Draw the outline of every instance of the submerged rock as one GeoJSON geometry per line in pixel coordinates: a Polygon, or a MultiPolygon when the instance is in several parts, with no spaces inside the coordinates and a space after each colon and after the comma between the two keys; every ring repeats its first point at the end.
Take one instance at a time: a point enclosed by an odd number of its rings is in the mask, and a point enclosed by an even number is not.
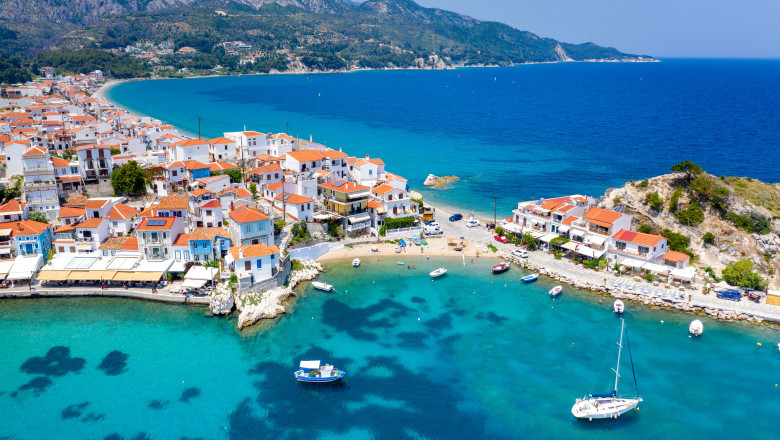
{"type": "Polygon", "coordinates": [[[449,182],[454,181],[459,179],[458,177],[453,175],[440,177],[430,173],[424,182],[423,185],[427,187],[437,187],[449,182]]]}

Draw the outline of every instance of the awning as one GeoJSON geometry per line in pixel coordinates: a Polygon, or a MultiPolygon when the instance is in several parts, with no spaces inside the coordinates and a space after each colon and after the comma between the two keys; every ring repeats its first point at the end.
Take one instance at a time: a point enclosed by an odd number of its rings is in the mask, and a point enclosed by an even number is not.
{"type": "Polygon", "coordinates": [[[548,243],[550,243],[553,239],[558,238],[558,235],[554,233],[550,233],[540,237],[541,242],[542,241],[548,243]]]}
{"type": "Polygon", "coordinates": [[[578,247],[578,244],[574,242],[569,241],[569,242],[564,243],[561,247],[564,249],[568,250],[573,251],[578,247]]]}
{"type": "Polygon", "coordinates": [[[591,258],[599,258],[607,251],[603,250],[597,250],[590,248],[586,246],[581,245],[577,248],[576,252],[581,255],[591,258]]]}
{"type": "Polygon", "coordinates": [[[68,280],[77,281],[90,281],[94,279],[90,272],[97,272],[95,271],[85,271],[75,270],[71,271],[68,277],[68,280]]]}
{"type": "Polygon", "coordinates": [[[570,226],[566,225],[561,225],[558,229],[560,234],[561,233],[565,233],[569,232],[570,228],[570,226]]]}
{"type": "Polygon", "coordinates": [[[669,273],[673,268],[669,266],[655,264],[653,263],[645,263],[642,267],[643,270],[646,270],[657,273],[669,273]]]}
{"type": "Polygon", "coordinates": [[[585,237],[585,236],[587,233],[587,231],[581,231],[576,229],[572,229],[571,231],[571,235],[574,235],[580,237],[585,237]]]}
{"type": "Polygon", "coordinates": [[[534,231],[533,230],[528,233],[533,237],[538,239],[546,235],[544,232],[534,231]]]}
{"type": "Polygon", "coordinates": [[[36,279],[43,281],[63,281],[67,280],[69,275],[71,271],[65,270],[45,270],[40,272],[36,279]]]}
{"type": "Polygon", "coordinates": [[[192,266],[185,276],[185,280],[201,280],[210,281],[214,279],[218,273],[219,269],[211,267],[197,266],[192,266]]]}
{"type": "Polygon", "coordinates": [[[519,225],[512,223],[508,223],[503,226],[503,229],[509,232],[514,233],[518,233],[522,232],[522,227],[519,225]]]}
{"type": "Polygon", "coordinates": [[[688,267],[683,269],[676,269],[672,270],[671,274],[673,278],[679,279],[687,281],[692,281],[695,277],[695,268],[691,267],[688,267]]]}
{"type": "Polygon", "coordinates": [[[645,263],[645,262],[635,259],[629,258],[627,258],[620,262],[621,265],[633,268],[641,268],[645,263]]]}
{"type": "Polygon", "coordinates": [[[10,272],[12,267],[14,263],[11,259],[6,261],[0,261],[0,279],[4,279],[9,272],[10,272]]]}
{"type": "Polygon", "coordinates": [[[0,248],[0,255],[10,255],[11,253],[11,249],[9,248],[0,248]]]}
{"type": "Polygon", "coordinates": [[[169,269],[169,272],[179,273],[183,273],[186,270],[184,261],[176,260],[174,262],[169,269]]]}
{"type": "Polygon", "coordinates": [[[113,277],[112,281],[159,281],[163,274],[163,272],[117,272],[115,276],[113,277]]]}
{"type": "Polygon", "coordinates": [[[197,289],[202,287],[208,282],[207,280],[187,279],[182,283],[181,287],[184,288],[190,288],[197,289]]]}
{"type": "Polygon", "coordinates": [[[599,246],[603,246],[606,240],[606,238],[602,236],[596,235],[591,235],[587,237],[586,243],[594,244],[595,245],[599,246]]]}
{"type": "Polygon", "coordinates": [[[331,214],[316,214],[318,215],[314,215],[313,218],[315,220],[326,220],[331,218],[334,216],[331,214]]]}
{"type": "Polygon", "coordinates": [[[353,224],[362,222],[369,221],[371,217],[370,216],[369,214],[365,214],[355,217],[348,217],[349,224],[353,224]]]}
{"type": "Polygon", "coordinates": [[[12,229],[3,228],[5,229],[0,229],[0,236],[8,236],[12,234],[12,229]]]}
{"type": "Polygon", "coordinates": [[[78,249],[81,250],[83,249],[90,250],[92,249],[92,244],[88,243],[79,243],[77,246],[78,249]]]}

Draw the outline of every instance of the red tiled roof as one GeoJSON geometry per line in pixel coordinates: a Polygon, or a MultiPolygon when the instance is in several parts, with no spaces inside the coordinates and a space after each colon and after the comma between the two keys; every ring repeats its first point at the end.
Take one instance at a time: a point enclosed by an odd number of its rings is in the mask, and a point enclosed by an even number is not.
{"type": "Polygon", "coordinates": [[[184,234],[179,234],[175,241],[174,241],[172,245],[175,246],[189,246],[190,234],[186,234],[182,233],[184,234]]]}
{"type": "Polygon", "coordinates": [[[313,202],[314,200],[306,197],[295,194],[287,193],[283,193],[274,198],[277,200],[282,201],[289,204],[298,205],[306,203],[313,202]],[[287,196],[283,201],[285,195],[287,196]]]}
{"type": "Polygon", "coordinates": [[[13,199],[1,205],[0,206],[0,213],[12,213],[23,212],[25,207],[25,203],[15,199],[13,199]]]}
{"type": "Polygon", "coordinates": [[[212,163],[208,166],[211,172],[216,172],[225,170],[236,169],[240,168],[236,165],[225,162],[214,162],[216,163],[212,163]]]}
{"type": "Polygon", "coordinates": [[[206,194],[215,194],[215,192],[213,191],[202,188],[199,188],[195,190],[190,192],[190,195],[198,197],[199,196],[206,194]]]}
{"type": "Polygon", "coordinates": [[[369,190],[370,188],[365,186],[359,185],[353,182],[349,182],[342,180],[337,180],[337,181],[320,184],[319,186],[325,188],[331,189],[338,192],[347,193],[364,190],[369,190]],[[333,185],[338,182],[344,182],[340,185],[333,185]]]}
{"type": "Polygon", "coordinates": [[[87,199],[85,206],[90,209],[99,209],[104,207],[110,201],[107,199],[97,200],[89,199],[88,201],[87,199]]]}
{"type": "Polygon", "coordinates": [[[218,200],[212,199],[201,205],[200,204],[200,208],[222,208],[221,204],[218,200]]]}
{"type": "Polygon", "coordinates": [[[83,208],[77,208],[64,206],[60,208],[59,212],[61,218],[66,218],[77,217],[86,215],[86,210],[83,208]]]}
{"type": "Polygon", "coordinates": [[[172,228],[175,221],[175,217],[145,217],[139,225],[137,230],[168,230],[172,228]],[[152,220],[160,220],[165,222],[164,224],[157,226],[151,226],[147,223],[152,220]]]}
{"type": "Polygon", "coordinates": [[[75,225],[75,228],[80,229],[94,229],[99,227],[104,220],[104,218],[90,218],[75,225]]]}
{"type": "Polygon", "coordinates": [[[374,187],[372,191],[378,194],[386,194],[391,191],[398,189],[388,184],[383,184],[375,187],[374,187]]]}
{"type": "Polygon", "coordinates": [[[230,218],[238,223],[242,223],[266,220],[270,218],[259,210],[248,206],[242,206],[237,209],[228,213],[230,218]]]}
{"type": "Polygon", "coordinates": [[[611,225],[622,216],[622,214],[614,211],[593,207],[592,206],[582,217],[591,220],[596,220],[600,222],[604,222],[606,224],[611,225]]]}
{"type": "Polygon", "coordinates": [[[654,246],[664,239],[664,237],[660,236],[621,229],[621,230],[612,237],[615,240],[624,241],[646,246],[654,246]]]}
{"type": "Polygon", "coordinates": [[[225,229],[220,227],[203,227],[201,228],[195,228],[190,235],[190,241],[197,240],[212,240],[216,237],[230,238],[229,232],[225,229]]]}
{"type": "Polygon", "coordinates": [[[279,165],[275,163],[271,163],[266,165],[260,166],[251,170],[250,169],[250,174],[260,174],[272,172],[277,172],[282,171],[282,169],[279,165]]]}
{"type": "Polygon", "coordinates": [[[683,262],[687,261],[690,257],[686,254],[679,252],[670,250],[665,254],[661,257],[665,260],[675,262],[683,262]]]}
{"type": "Polygon", "coordinates": [[[128,205],[121,203],[116,203],[112,208],[107,217],[112,220],[125,220],[131,218],[139,212],[139,210],[128,205]]]}
{"type": "Polygon", "coordinates": [[[158,206],[158,210],[178,210],[187,209],[189,201],[189,196],[165,196],[160,199],[158,206]]]}
{"type": "Polygon", "coordinates": [[[50,225],[32,220],[23,220],[21,221],[17,221],[0,223],[0,229],[11,229],[11,236],[20,236],[39,235],[45,231],[50,225]]]}
{"type": "Polygon", "coordinates": [[[250,258],[275,254],[279,254],[279,250],[277,246],[269,246],[265,244],[256,244],[252,245],[247,245],[238,247],[231,247],[230,251],[235,261],[239,259],[239,250],[243,251],[243,258],[250,258]]]}

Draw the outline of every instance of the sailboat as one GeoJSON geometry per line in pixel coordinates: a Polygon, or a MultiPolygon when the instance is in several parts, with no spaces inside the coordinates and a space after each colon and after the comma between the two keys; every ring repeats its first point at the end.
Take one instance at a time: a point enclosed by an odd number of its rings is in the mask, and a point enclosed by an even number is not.
{"type": "Polygon", "coordinates": [[[575,418],[588,420],[599,419],[616,418],[623,414],[632,410],[638,409],[638,404],[644,400],[639,395],[633,365],[633,360],[631,356],[630,345],[625,328],[625,320],[621,318],[621,335],[618,344],[618,357],[616,367],[613,371],[615,372],[615,383],[614,388],[610,393],[604,394],[590,394],[580,399],[577,399],[571,411],[575,418]],[[620,362],[623,345],[622,345],[624,333],[626,334],[627,345],[631,361],[632,371],[636,391],[635,396],[629,397],[617,396],[618,389],[620,362]]]}

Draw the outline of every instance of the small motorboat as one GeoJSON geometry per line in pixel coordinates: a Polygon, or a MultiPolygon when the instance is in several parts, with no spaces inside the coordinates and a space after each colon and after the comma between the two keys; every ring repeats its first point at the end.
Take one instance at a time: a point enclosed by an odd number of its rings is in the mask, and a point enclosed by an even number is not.
{"type": "Polygon", "coordinates": [[[419,246],[422,244],[419,236],[412,236],[412,241],[415,245],[419,246]]]}
{"type": "Polygon", "coordinates": [[[430,273],[430,276],[433,278],[437,278],[442,276],[446,274],[447,273],[447,269],[445,268],[438,268],[430,273]]]}
{"type": "Polygon", "coordinates": [[[296,380],[302,382],[331,382],[339,380],[345,376],[346,372],[338,369],[328,364],[321,366],[319,360],[314,361],[300,361],[300,369],[294,373],[296,380]]]}
{"type": "Polygon", "coordinates": [[[549,290],[549,292],[548,292],[550,296],[555,297],[560,294],[560,293],[562,290],[562,286],[558,285],[560,286],[556,286],[549,290]]]}
{"type": "Polygon", "coordinates": [[[355,258],[352,262],[352,266],[355,267],[359,267],[361,263],[359,258],[355,258]]]}
{"type": "Polygon", "coordinates": [[[689,333],[694,336],[700,336],[703,332],[703,324],[699,319],[692,321],[689,326],[689,333]]]}
{"type": "Polygon", "coordinates": [[[522,281],[527,283],[535,281],[538,279],[538,274],[534,273],[533,273],[522,278],[522,281]]]}
{"type": "Polygon", "coordinates": [[[505,272],[510,269],[511,265],[511,264],[507,262],[504,262],[492,267],[492,273],[495,274],[501,273],[505,272]]]}
{"type": "Polygon", "coordinates": [[[400,266],[404,265],[404,263],[399,261],[395,264],[400,265],[402,265],[400,266]]]}
{"type": "Polygon", "coordinates": [[[399,253],[401,253],[401,248],[398,246],[397,246],[394,251],[394,252],[398,254],[399,253]]]}
{"type": "Polygon", "coordinates": [[[336,291],[335,290],[334,286],[331,285],[326,283],[315,281],[311,283],[313,284],[312,285],[315,289],[330,292],[336,291]]]}
{"type": "Polygon", "coordinates": [[[618,299],[614,301],[613,306],[613,313],[620,314],[624,313],[625,306],[622,300],[618,299]]]}

